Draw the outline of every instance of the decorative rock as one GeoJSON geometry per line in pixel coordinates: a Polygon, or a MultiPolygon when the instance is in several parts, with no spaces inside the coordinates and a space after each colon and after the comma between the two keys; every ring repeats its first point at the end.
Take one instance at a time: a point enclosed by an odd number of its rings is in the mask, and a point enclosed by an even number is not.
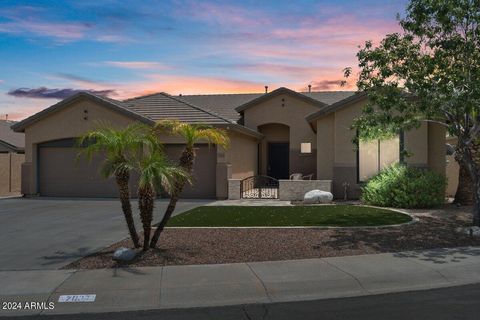
{"type": "Polygon", "coordinates": [[[462,228],[462,227],[457,228],[456,232],[462,233],[475,237],[480,237],[480,227],[476,226],[471,226],[473,227],[466,227],[462,228]]]}
{"type": "Polygon", "coordinates": [[[327,203],[331,202],[333,199],[333,194],[329,192],[320,190],[311,190],[304,195],[304,201],[302,201],[306,204],[327,203]]]}
{"type": "Polygon", "coordinates": [[[119,261],[129,261],[133,260],[136,256],[137,255],[137,251],[129,248],[121,247],[115,251],[113,255],[113,259],[119,261]]]}

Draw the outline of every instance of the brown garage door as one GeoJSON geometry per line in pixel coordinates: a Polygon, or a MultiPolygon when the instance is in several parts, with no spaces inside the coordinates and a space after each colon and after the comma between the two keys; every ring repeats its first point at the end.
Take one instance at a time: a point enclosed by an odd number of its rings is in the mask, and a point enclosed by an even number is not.
{"type": "MultiPolygon", "coordinates": [[[[91,162],[87,161],[84,156],[77,159],[77,155],[80,149],[74,147],[75,143],[75,139],[63,139],[44,143],[38,146],[38,187],[40,196],[65,197],[117,197],[118,193],[115,181],[112,178],[106,179],[100,175],[100,168],[103,158],[99,156],[94,157],[91,162]]],[[[135,190],[131,182],[131,190],[135,190]]]]}
{"type": "Polygon", "coordinates": [[[99,172],[99,167],[101,160],[98,156],[90,162],[83,159],[76,161],[78,149],[70,147],[39,147],[39,191],[41,196],[64,197],[116,197],[118,194],[114,179],[106,179],[101,176],[99,172]]]}
{"type": "MultiPolygon", "coordinates": [[[[194,178],[194,182],[193,186],[186,186],[180,198],[188,199],[189,198],[216,198],[216,146],[200,145],[196,145],[196,156],[193,170],[194,178]]],[[[165,146],[165,151],[169,159],[177,163],[182,151],[183,151],[184,147],[183,145],[174,145],[170,144],[165,146]]]]}
{"type": "MultiPolygon", "coordinates": [[[[67,139],[50,142],[40,145],[38,151],[38,173],[39,192],[41,196],[62,197],[118,197],[118,192],[114,179],[105,179],[100,174],[100,166],[103,160],[101,157],[94,157],[90,163],[83,158],[77,159],[78,149],[73,147],[73,139],[67,139]]],[[[195,182],[193,186],[187,186],[181,196],[183,198],[216,198],[216,150],[215,146],[199,145],[196,150],[196,159],[194,167],[194,176],[195,182]]],[[[176,145],[166,145],[165,150],[166,154],[173,162],[177,163],[184,146],[176,145]]],[[[136,197],[137,179],[132,175],[130,186],[133,197],[136,197]]]]}

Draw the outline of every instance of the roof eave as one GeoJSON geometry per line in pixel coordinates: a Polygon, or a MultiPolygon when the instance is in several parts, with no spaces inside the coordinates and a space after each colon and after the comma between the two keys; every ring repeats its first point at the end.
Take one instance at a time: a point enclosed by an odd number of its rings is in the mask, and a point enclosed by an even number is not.
{"type": "Polygon", "coordinates": [[[321,108],[327,106],[327,104],[307,96],[300,93],[284,87],[281,87],[271,92],[263,94],[263,95],[248,102],[235,108],[235,111],[239,112],[239,113],[257,104],[267,100],[282,93],[289,94],[313,104],[321,108]]]}
{"type": "Polygon", "coordinates": [[[2,145],[7,148],[15,152],[22,152],[24,151],[24,147],[21,147],[13,145],[5,141],[1,140],[0,141],[0,145],[2,145]]]}
{"type": "Polygon", "coordinates": [[[313,129],[316,121],[321,118],[339,110],[351,104],[362,100],[367,98],[367,94],[364,92],[360,92],[348,97],[333,104],[325,107],[318,111],[310,115],[305,118],[307,122],[309,122],[313,129]]]}
{"type": "Polygon", "coordinates": [[[229,129],[252,137],[253,137],[257,139],[261,139],[265,136],[259,132],[246,127],[239,124],[235,124],[233,123],[231,124],[217,124],[213,126],[229,129]]]}
{"type": "Polygon", "coordinates": [[[23,120],[12,125],[11,128],[14,132],[24,132],[26,127],[40,120],[46,116],[64,107],[78,99],[83,98],[87,98],[109,107],[121,113],[134,118],[138,120],[147,124],[152,124],[155,122],[148,118],[126,108],[111,102],[95,95],[85,92],[80,92],[69,97],[27,118],[23,120]]]}

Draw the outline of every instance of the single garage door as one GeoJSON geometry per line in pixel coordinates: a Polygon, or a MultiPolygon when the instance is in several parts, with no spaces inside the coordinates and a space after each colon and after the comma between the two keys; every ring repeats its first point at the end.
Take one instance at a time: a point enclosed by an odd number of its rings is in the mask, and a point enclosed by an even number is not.
{"type": "Polygon", "coordinates": [[[39,193],[41,196],[62,197],[118,197],[118,192],[114,178],[104,178],[100,173],[100,166],[103,160],[102,156],[95,156],[90,163],[84,156],[77,159],[79,149],[74,146],[74,139],[64,139],[41,144],[38,148],[38,181],[39,193]]]}
{"type": "MultiPolygon", "coordinates": [[[[201,144],[196,146],[196,156],[193,169],[194,181],[193,186],[187,185],[182,193],[181,198],[187,199],[202,198],[207,199],[216,197],[216,147],[213,145],[210,146],[201,144]]],[[[165,145],[165,151],[169,159],[170,159],[177,164],[181,154],[184,149],[184,145],[176,144],[165,145]]]]}

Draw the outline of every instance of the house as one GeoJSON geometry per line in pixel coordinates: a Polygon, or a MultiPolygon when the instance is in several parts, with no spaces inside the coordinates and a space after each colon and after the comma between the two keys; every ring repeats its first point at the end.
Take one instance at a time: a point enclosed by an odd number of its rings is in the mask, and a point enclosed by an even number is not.
{"type": "MultiPolygon", "coordinates": [[[[85,93],[76,94],[14,125],[15,132],[24,132],[26,139],[26,161],[22,168],[25,179],[22,190],[26,195],[93,197],[117,196],[114,182],[99,178],[98,165],[101,159],[94,159],[91,164],[76,160],[75,139],[88,130],[95,128],[99,120],[121,127],[138,120],[149,125],[161,119],[176,119],[192,123],[204,123],[227,130],[232,145],[226,150],[203,144],[197,145],[197,157],[194,168],[196,182],[194,187],[187,188],[182,196],[186,198],[228,198],[229,181],[244,179],[251,176],[266,175],[278,179],[289,179],[291,174],[311,175],[315,181],[328,181],[336,197],[344,197],[345,191],[350,199],[358,197],[361,183],[387,165],[400,160],[402,147],[413,155],[403,160],[411,165],[429,168],[445,174],[445,130],[434,123],[423,123],[419,129],[406,132],[389,141],[362,143],[357,148],[351,143],[356,133],[351,127],[353,119],[361,114],[361,110],[367,101],[366,94],[345,91],[297,92],[283,87],[267,93],[170,96],[164,92],[120,101],[85,93]]],[[[177,158],[183,148],[180,138],[167,136],[162,139],[166,145],[165,150],[172,159],[177,158]]]]}
{"type": "Polygon", "coordinates": [[[21,188],[21,166],[24,161],[24,149],[25,141],[24,134],[15,132],[10,127],[15,124],[15,122],[6,120],[0,120],[0,197],[20,194],[21,188]]]}

